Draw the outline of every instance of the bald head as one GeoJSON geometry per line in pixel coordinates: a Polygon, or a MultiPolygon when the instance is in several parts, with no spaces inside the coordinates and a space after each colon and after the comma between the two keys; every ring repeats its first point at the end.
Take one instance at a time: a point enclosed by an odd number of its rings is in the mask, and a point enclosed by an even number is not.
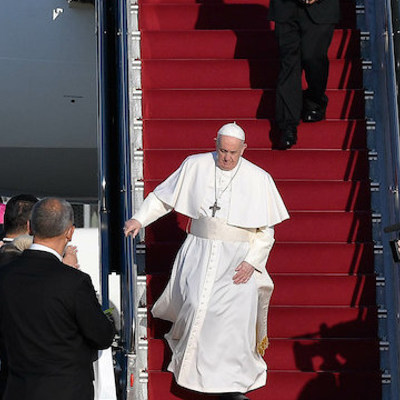
{"type": "Polygon", "coordinates": [[[72,206],[67,201],[56,198],[46,198],[35,204],[32,211],[30,227],[33,235],[38,238],[44,239],[58,237],[71,227],[74,221],[74,216],[72,206]]]}

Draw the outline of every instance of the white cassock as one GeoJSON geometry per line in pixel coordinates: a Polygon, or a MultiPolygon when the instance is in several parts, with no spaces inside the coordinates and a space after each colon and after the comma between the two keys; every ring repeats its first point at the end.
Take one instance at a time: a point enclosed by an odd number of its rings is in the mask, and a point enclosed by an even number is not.
{"type": "Polygon", "coordinates": [[[188,157],[179,168],[146,198],[141,208],[134,216],[144,227],[174,209],[192,219],[192,224],[187,237],[176,257],[170,279],[165,290],[152,309],[153,316],[173,322],[172,329],[165,335],[174,355],[167,369],[173,373],[178,384],[189,389],[205,393],[244,392],[266,385],[266,365],[262,357],[268,344],[267,333],[267,314],[273,283],[264,267],[274,240],[274,225],[289,217],[281,198],[270,175],[260,168],[242,158],[233,170],[227,172],[216,167],[216,153],[205,153],[188,157]],[[242,261],[250,263],[256,270],[249,281],[244,284],[234,284],[232,279],[242,261]],[[219,209],[213,219],[211,207],[215,201],[217,196],[219,209]]]}

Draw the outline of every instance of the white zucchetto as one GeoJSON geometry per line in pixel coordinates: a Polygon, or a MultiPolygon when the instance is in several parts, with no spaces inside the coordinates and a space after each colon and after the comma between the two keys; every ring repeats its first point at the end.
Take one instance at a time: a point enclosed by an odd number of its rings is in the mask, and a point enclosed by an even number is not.
{"type": "Polygon", "coordinates": [[[232,123],[228,123],[222,126],[219,130],[217,134],[218,138],[220,136],[228,136],[232,137],[245,141],[245,133],[243,129],[238,125],[234,122],[232,123]]]}

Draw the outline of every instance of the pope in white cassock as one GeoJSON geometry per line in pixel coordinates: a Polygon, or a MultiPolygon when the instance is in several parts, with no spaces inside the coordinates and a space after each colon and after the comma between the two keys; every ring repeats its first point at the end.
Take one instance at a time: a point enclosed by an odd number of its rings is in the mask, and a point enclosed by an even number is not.
{"type": "Polygon", "coordinates": [[[270,175],[241,156],[246,148],[244,131],[235,123],[228,123],[219,130],[216,141],[216,152],[189,156],[176,171],[147,196],[138,212],[125,223],[125,234],[136,236],[140,229],[147,226],[173,209],[191,218],[191,222],[187,237],[176,257],[170,279],[165,290],[152,309],[153,316],[173,322],[171,330],[165,336],[172,350],[172,359],[168,367],[180,386],[199,392],[219,394],[221,399],[247,399],[244,393],[266,384],[266,365],[262,357],[268,344],[267,329],[267,315],[269,302],[273,289],[273,283],[264,266],[274,242],[274,226],[289,217],[282,200],[270,175]]]}

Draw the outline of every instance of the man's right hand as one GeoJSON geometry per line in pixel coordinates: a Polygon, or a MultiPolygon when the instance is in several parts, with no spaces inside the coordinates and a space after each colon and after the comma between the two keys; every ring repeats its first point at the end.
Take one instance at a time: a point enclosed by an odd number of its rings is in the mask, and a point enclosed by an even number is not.
{"type": "Polygon", "coordinates": [[[134,239],[139,232],[142,226],[140,222],[138,220],[134,219],[130,219],[125,222],[124,231],[125,237],[128,237],[130,234],[134,239]]]}
{"type": "Polygon", "coordinates": [[[75,246],[70,245],[66,247],[63,258],[63,263],[72,267],[76,269],[80,268],[77,257],[77,251],[78,251],[76,246],[75,246]]]}

